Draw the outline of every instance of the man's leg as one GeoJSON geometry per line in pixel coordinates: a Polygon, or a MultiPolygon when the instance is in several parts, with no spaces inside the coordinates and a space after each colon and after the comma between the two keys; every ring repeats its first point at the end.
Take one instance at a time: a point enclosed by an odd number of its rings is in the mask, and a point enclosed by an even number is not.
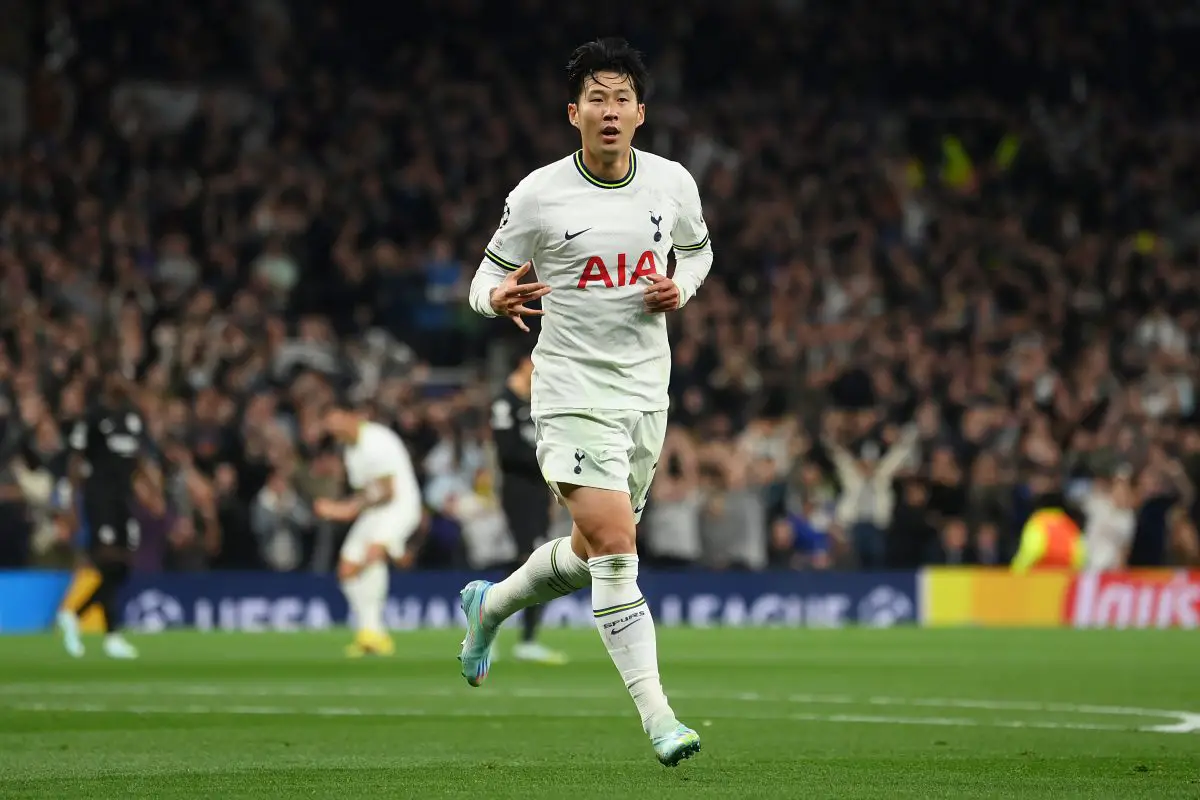
{"type": "Polygon", "coordinates": [[[529,606],[522,613],[522,623],[521,644],[526,645],[532,645],[536,644],[537,633],[541,615],[541,606],[529,606]]]}
{"type": "MultiPolygon", "coordinates": [[[[574,482],[559,471],[550,473],[574,521],[573,546],[577,555],[587,558],[592,581],[592,603],[596,627],[638,710],[642,724],[663,764],[672,766],[700,751],[699,735],[679,723],[665,696],[659,675],[656,635],[652,615],[638,584],[639,561],[636,546],[636,526],[646,501],[665,436],[666,413],[631,413],[600,422],[604,432],[620,432],[617,441],[603,438],[594,452],[582,447],[572,453],[574,482]]],[[[589,425],[576,432],[576,441],[589,441],[589,425]]]]}
{"type": "MultiPolygon", "coordinates": [[[[91,593],[80,597],[73,603],[64,602],[57,615],[57,624],[63,638],[64,646],[70,656],[77,658],[82,657],[85,653],[80,631],[80,617],[94,605],[99,604],[104,582],[104,574],[97,568],[97,582],[91,593]]],[[[91,535],[85,539],[91,555],[90,563],[95,567],[96,563],[95,555],[98,530],[101,526],[108,525],[105,536],[116,539],[111,520],[98,503],[91,503],[80,503],[79,509],[91,535]]]]}
{"type": "Polygon", "coordinates": [[[582,411],[548,415],[538,420],[538,458],[545,476],[566,505],[574,522],[571,539],[559,538],[538,549],[513,576],[495,585],[476,580],[464,589],[462,605],[468,625],[462,653],[463,673],[471,685],[481,685],[490,663],[490,647],[501,621],[522,608],[580,588],[584,584],[572,582],[574,575],[590,575],[596,626],[636,705],[661,763],[672,765],[700,750],[698,735],[678,723],[664,696],[658,674],[656,641],[649,609],[637,585],[636,525],[630,487],[635,481],[630,461],[640,458],[651,470],[665,434],[665,424],[650,437],[638,427],[644,414],[614,412],[609,418],[582,411]]]}
{"type": "Polygon", "coordinates": [[[82,657],[85,653],[80,631],[80,618],[94,605],[99,604],[104,584],[104,573],[97,569],[97,584],[89,594],[79,597],[76,602],[69,604],[64,604],[60,609],[57,616],[57,624],[63,638],[63,644],[69,655],[76,658],[82,657]]]}
{"type": "Polygon", "coordinates": [[[383,618],[388,590],[388,563],[390,558],[386,545],[371,541],[371,518],[361,518],[355,522],[344,543],[338,567],[339,582],[355,622],[356,630],[355,640],[347,649],[347,654],[356,657],[370,654],[388,655],[394,652],[394,644],[387,634],[383,618]]]}
{"type": "Polygon", "coordinates": [[[104,651],[110,657],[120,659],[132,659],[138,656],[137,650],[126,640],[121,632],[121,616],[119,604],[120,593],[128,580],[130,570],[127,561],[123,558],[114,558],[112,561],[98,563],[98,569],[102,577],[100,586],[97,591],[97,598],[104,611],[106,628],[106,635],[104,641],[104,651]]]}
{"type": "Polygon", "coordinates": [[[99,581],[92,594],[71,607],[63,609],[59,614],[58,623],[64,637],[64,643],[69,653],[76,658],[84,654],[79,632],[79,617],[94,605],[99,605],[104,612],[106,631],[103,647],[109,657],[121,659],[132,659],[138,656],[137,650],[126,640],[121,632],[121,610],[119,604],[120,592],[128,580],[129,566],[118,554],[102,553],[95,560],[95,567],[99,575],[99,581]]]}
{"type": "Polygon", "coordinates": [[[699,736],[680,724],[668,702],[660,680],[654,622],[637,580],[639,563],[634,538],[635,525],[629,495],[619,492],[588,487],[564,487],[564,493],[588,557],[588,564],[592,579],[592,602],[597,629],[639,712],[643,728],[653,741],[661,761],[671,766],[699,751],[699,736]]]}
{"type": "Polygon", "coordinates": [[[590,581],[587,562],[573,551],[570,537],[560,537],[538,547],[522,565],[504,580],[495,584],[480,580],[469,583],[462,591],[462,608],[467,618],[467,634],[459,657],[462,664],[462,673],[471,686],[480,686],[486,678],[490,665],[491,647],[502,623],[516,612],[572,593],[587,586],[590,581]]]}
{"type": "MultiPolygon", "coordinates": [[[[513,573],[526,563],[537,548],[545,543],[549,531],[551,494],[544,482],[531,480],[523,475],[504,475],[502,482],[501,498],[506,521],[519,553],[518,564],[513,573]]],[[[519,660],[548,664],[563,664],[567,660],[564,654],[547,648],[536,641],[542,606],[530,605],[521,610],[522,622],[521,639],[514,649],[514,655],[519,660]]]]}
{"type": "Polygon", "coordinates": [[[58,616],[58,625],[63,634],[65,646],[71,656],[80,657],[84,651],[79,630],[79,616],[94,605],[98,605],[104,610],[106,631],[103,647],[105,654],[112,658],[125,659],[136,659],[139,653],[124,637],[121,631],[122,623],[119,602],[121,592],[128,580],[130,552],[139,545],[140,531],[137,521],[119,512],[120,508],[94,509],[88,518],[96,520],[94,538],[91,544],[91,559],[99,576],[99,582],[91,595],[80,599],[74,606],[62,609],[58,616]]]}
{"type": "MultiPolygon", "coordinates": [[[[537,547],[526,561],[506,579],[495,584],[483,580],[471,581],[460,593],[462,609],[466,618],[466,633],[460,654],[461,672],[469,685],[478,686],[486,679],[491,660],[491,650],[501,624],[516,612],[577,591],[591,583],[585,556],[581,557],[571,546],[572,537],[559,537],[537,547]]],[[[556,480],[555,474],[571,475],[576,463],[574,455],[583,438],[590,435],[592,444],[604,444],[600,439],[605,436],[615,438],[618,449],[623,446],[621,429],[605,429],[604,421],[578,417],[573,411],[565,414],[553,414],[537,419],[537,457],[546,481],[556,480]]]]}
{"type": "Polygon", "coordinates": [[[637,582],[639,563],[636,546],[636,531],[647,501],[665,439],[668,415],[665,411],[639,414],[629,427],[629,461],[624,473],[627,493],[579,487],[569,492],[567,503],[579,530],[579,546],[586,550],[593,579],[593,608],[598,630],[633,699],[659,759],[664,765],[673,766],[699,752],[701,742],[696,732],[678,722],[666,699],[659,674],[655,623],[637,582]]]}

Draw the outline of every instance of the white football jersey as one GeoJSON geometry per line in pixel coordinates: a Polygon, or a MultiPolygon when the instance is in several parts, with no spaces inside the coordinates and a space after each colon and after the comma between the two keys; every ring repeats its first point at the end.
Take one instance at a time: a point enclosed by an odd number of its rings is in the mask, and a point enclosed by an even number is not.
{"type": "Polygon", "coordinates": [[[534,349],[533,412],[580,408],[656,411],[667,409],[671,359],[665,314],[648,314],[642,305],[647,273],[666,274],[668,255],[674,247],[677,261],[674,277],[684,304],[694,295],[711,267],[712,255],[696,182],[680,163],[632,149],[628,174],[619,181],[604,181],[585,168],[581,151],[532,172],[513,189],[472,285],[471,304],[481,315],[494,316],[489,300],[490,290],[526,261],[532,261],[538,279],[552,288],[542,300],[543,317],[539,339],[534,349]]]}
{"type": "Polygon", "coordinates": [[[1132,509],[1118,508],[1109,496],[1102,492],[1093,491],[1086,498],[1083,504],[1086,518],[1084,533],[1088,558],[1088,569],[1099,571],[1117,570],[1123,568],[1125,555],[1132,543],[1136,530],[1136,515],[1132,509]]]}
{"type": "Polygon", "coordinates": [[[372,482],[391,476],[393,483],[393,499],[376,509],[408,509],[415,503],[419,503],[420,491],[409,454],[401,438],[388,427],[374,422],[363,422],[357,441],[346,447],[344,456],[348,480],[352,488],[359,491],[372,482]]]}

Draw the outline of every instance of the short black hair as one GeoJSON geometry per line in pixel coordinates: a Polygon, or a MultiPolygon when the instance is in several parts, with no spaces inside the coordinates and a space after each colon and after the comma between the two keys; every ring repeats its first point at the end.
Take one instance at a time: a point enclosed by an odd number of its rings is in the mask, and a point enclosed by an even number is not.
{"type": "Polygon", "coordinates": [[[567,65],[567,76],[571,102],[577,102],[589,77],[594,78],[598,72],[612,72],[628,78],[634,89],[638,102],[644,102],[648,92],[650,77],[641,53],[620,37],[609,37],[592,41],[582,45],[574,51],[567,65]]]}
{"type": "Polygon", "coordinates": [[[521,348],[511,356],[511,371],[515,371],[524,367],[526,363],[532,363],[532,350],[527,348],[521,348]]]}

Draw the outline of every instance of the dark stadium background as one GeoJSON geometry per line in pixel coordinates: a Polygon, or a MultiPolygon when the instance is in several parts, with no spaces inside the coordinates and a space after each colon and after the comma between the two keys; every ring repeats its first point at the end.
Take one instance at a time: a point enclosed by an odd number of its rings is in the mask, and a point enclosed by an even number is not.
{"type": "Polygon", "coordinates": [[[430,508],[422,567],[466,565],[460,522],[438,511],[455,492],[486,492],[486,403],[521,335],[510,324],[474,317],[464,292],[510,187],[530,170],[573,149],[561,70],[575,42],[619,32],[645,51],[657,78],[637,145],[684,162],[700,183],[717,259],[706,287],[673,322],[672,449],[641,535],[646,557],[684,557],[715,568],[796,569],[1008,563],[1024,518],[1049,497],[1072,503],[1092,480],[1130,466],[1140,495],[1133,565],[1196,563],[1195,484],[1200,477],[1196,348],[1200,341],[1196,119],[1199,72],[1190,61],[1200,15],[1194,2],[875,2],[871,0],[591,4],[412,0],[392,7],[361,2],[7,2],[0,9],[0,422],[7,438],[33,427],[34,441],[0,465],[0,566],[67,566],[73,557],[56,490],[65,430],[82,411],[102,353],[112,347],[140,385],[139,398],[169,470],[169,509],[145,517],[140,570],[329,569],[341,531],[312,524],[310,500],[338,491],[340,464],[320,440],[312,410],[330,391],[347,392],[403,434],[420,466],[430,508]],[[874,469],[911,423],[919,429],[911,454],[880,485],[887,512],[869,524],[861,507],[834,512],[842,487],[831,461],[837,446],[874,469]]]}

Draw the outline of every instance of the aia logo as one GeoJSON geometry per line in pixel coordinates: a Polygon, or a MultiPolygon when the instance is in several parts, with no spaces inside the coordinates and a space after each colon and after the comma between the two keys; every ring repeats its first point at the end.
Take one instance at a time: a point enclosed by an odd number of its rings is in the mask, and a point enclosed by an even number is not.
{"type": "Polygon", "coordinates": [[[600,256],[590,256],[576,286],[581,289],[587,288],[589,284],[595,284],[610,288],[634,285],[638,279],[657,272],[655,256],[653,252],[647,250],[638,257],[635,265],[631,270],[629,256],[623,252],[617,255],[614,263],[607,264],[600,256]]]}

